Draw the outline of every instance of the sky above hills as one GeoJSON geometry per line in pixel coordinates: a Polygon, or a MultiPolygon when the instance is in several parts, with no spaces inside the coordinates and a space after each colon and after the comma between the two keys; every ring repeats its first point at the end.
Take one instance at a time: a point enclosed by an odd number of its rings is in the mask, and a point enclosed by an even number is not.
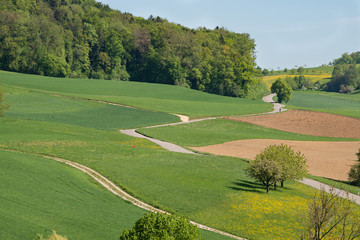
{"type": "Polygon", "coordinates": [[[247,32],[255,39],[256,45],[257,64],[263,68],[275,69],[292,68],[302,66],[312,67],[327,64],[336,58],[340,57],[342,53],[360,51],[360,0],[251,0],[156,0],[134,0],[130,1],[118,0],[100,0],[103,4],[108,4],[111,8],[131,13],[135,16],[147,18],[151,15],[165,18],[169,21],[193,28],[204,27],[213,29],[217,26],[226,28],[231,31],[240,33],[247,32]]]}

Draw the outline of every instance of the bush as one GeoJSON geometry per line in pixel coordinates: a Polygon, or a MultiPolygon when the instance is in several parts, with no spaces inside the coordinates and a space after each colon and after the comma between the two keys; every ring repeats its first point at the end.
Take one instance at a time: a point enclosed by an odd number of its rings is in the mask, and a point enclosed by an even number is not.
{"type": "Polygon", "coordinates": [[[120,240],[137,240],[160,239],[183,240],[192,240],[199,239],[199,233],[197,227],[184,218],[173,215],[154,213],[149,213],[144,216],[138,220],[135,224],[132,229],[124,231],[122,235],[120,236],[120,240]]]}

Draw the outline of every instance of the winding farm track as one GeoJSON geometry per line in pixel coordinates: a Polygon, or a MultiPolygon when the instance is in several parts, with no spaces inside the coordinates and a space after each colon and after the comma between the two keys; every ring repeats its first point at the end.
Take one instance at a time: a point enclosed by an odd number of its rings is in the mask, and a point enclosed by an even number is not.
{"type": "MultiPolygon", "coordinates": [[[[49,159],[57,161],[66,164],[83,172],[91,177],[99,183],[105,188],[114,194],[131,203],[136,206],[148,211],[159,213],[172,214],[167,212],[160,209],[154,207],[132,196],[121,189],[108,179],[99,173],[92,169],[84,165],[61,158],[38,154],[35,156],[40,156],[49,159]]],[[[235,239],[242,240],[246,240],[246,239],[215,229],[193,221],[189,222],[201,229],[209,231],[225,236],[235,239]]],[[[0,150],[4,151],[13,152],[26,153],[23,152],[5,149],[0,149],[0,150]]]]}
{"type": "MultiPolygon", "coordinates": [[[[179,146],[174,144],[161,141],[145,136],[136,132],[136,129],[132,129],[128,130],[119,130],[123,133],[134,137],[145,138],[170,151],[173,149],[177,149],[176,152],[179,152],[193,154],[195,153],[179,146]],[[171,147],[163,147],[165,143],[171,145],[171,147]],[[186,151],[179,150],[181,149],[186,151]]],[[[261,115],[278,113],[288,111],[284,107],[286,106],[275,102],[272,98],[277,94],[271,94],[266,96],[261,99],[265,102],[273,104],[273,111],[261,114],[261,115]]],[[[322,183],[309,179],[305,178],[299,182],[312,187],[316,189],[323,190],[329,192],[331,187],[322,183]]],[[[355,202],[355,203],[360,205],[360,196],[338,189],[334,188],[334,192],[340,197],[346,198],[347,197],[355,202]]],[[[200,119],[189,121],[176,123],[159,125],[155,126],[147,127],[150,128],[175,125],[200,121],[212,119],[217,119],[215,118],[206,118],[204,119],[200,119]]]]}
{"type": "MultiPolygon", "coordinates": [[[[130,195],[121,189],[112,182],[94,170],[81,164],[64,159],[55,157],[40,155],[43,157],[67,164],[89,175],[103,186],[114,194],[135,205],[143,209],[153,212],[170,214],[170,213],[154,207],[130,195]]],[[[195,153],[174,144],[169,143],[144,136],[136,132],[136,129],[130,129],[126,130],[119,130],[123,133],[133,137],[144,138],[149,140],[170,151],[179,152],[190,154],[195,154],[195,153]]],[[[242,240],[246,240],[246,239],[215,229],[206,226],[192,221],[190,222],[199,228],[226,236],[235,239],[242,240]]],[[[274,93],[263,98],[263,102],[273,103],[274,107],[274,111],[265,114],[271,114],[287,110],[282,108],[285,106],[274,102],[272,98],[276,95],[274,93]]],[[[301,182],[305,184],[321,190],[330,191],[330,186],[321,183],[310,179],[303,179],[301,182]]],[[[182,124],[214,119],[217,118],[209,118],[190,120],[185,116],[181,115],[177,115],[181,118],[181,122],[147,127],[149,128],[182,124]]],[[[349,196],[355,203],[360,204],[360,196],[355,195],[338,189],[334,189],[335,193],[341,197],[345,197],[349,196]]],[[[110,102],[87,99],[81,99],[85,100],[120,106],[128,107],[132,108],[132,107],[110,102]]],[[[67,96],[57,95],[54,96],[65,97],[67,96]]],[[[4,150],[8,152],[12,150],[4,150]]]]}

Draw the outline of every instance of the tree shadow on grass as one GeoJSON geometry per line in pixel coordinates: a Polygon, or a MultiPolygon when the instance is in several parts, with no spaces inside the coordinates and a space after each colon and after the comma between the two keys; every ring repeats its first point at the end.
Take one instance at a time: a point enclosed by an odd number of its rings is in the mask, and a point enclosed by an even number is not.
{"type": "MultiPolygon", "coordinates": [[[[231,183],[236,186],[229,186],[228,188],[238,191],[242,191],[260,193],[265,193],[266,195],[266,186],[261,183],[257,182],[253,182],[244,180],[238,180],[234,182],[231,183]]],[[[293,189],[291,187],[283,186],[285,187],[280,187],[280,183],[278,183],[278,185],[277,190],[274,189],[274,185],[270,186],[270,191],[275,191],[279,192],[291,190],[293,189]]]]}
{"type": "Polygon", "coordinates": [[[262,183],[254,182],[243,180],[238,180],[231,183],[235,186],[228,186],[228,188],[238,191],[254,192],[259,193],[266,193],[266,187],[262,183]]]}

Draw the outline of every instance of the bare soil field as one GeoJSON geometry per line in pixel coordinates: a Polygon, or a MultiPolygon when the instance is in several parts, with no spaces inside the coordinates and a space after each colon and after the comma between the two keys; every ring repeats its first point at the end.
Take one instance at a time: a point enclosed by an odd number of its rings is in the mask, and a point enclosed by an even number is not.
{"type": "Polygon", "coordinates": [[[360,142],[326,142],[294,141],[284,140],[262,139],[254,139],[250,140],[243,140],[228,142],[227,143],[201,147],[196,147],[190,148],[198,151],[221,155],[229,156],[252,159],[266,147],[273,144],[286,144],[292,147],[296,151],[301,151],[306,156],[308,161],[309,171],[312,175],[325,177],[338,180],[347,180],[347,174],[350,168],[355,162],[357,158],[355,153],[357,153],[360,147],[360,142]]]}
{"type": "Polygon", "coordinates": [[[284,131],[309,135],[333,137],[350,138],[360,138],[360,119],[327,113],[309,111],[297,110],[290,110],[284,113],[245,117],[234,117],[224,118],[227,119],[245,122],[284,131]]]}

